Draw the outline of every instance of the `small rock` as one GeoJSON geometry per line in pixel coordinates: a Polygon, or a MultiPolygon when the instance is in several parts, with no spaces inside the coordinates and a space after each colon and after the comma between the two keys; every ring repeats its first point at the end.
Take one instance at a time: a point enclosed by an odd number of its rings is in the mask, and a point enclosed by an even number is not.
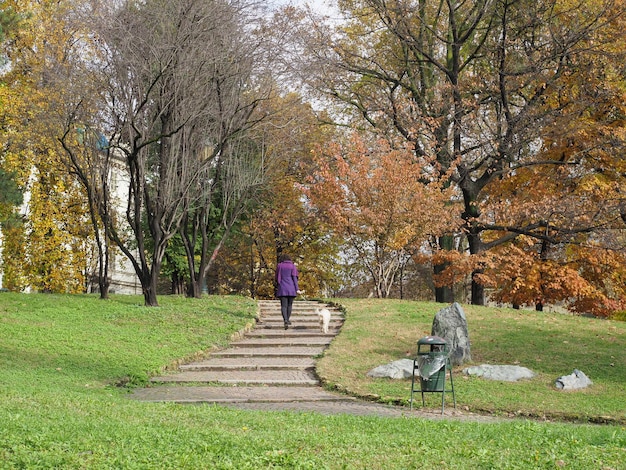
{"type": "Polygon", "coordinates": [[[533,378],[536,374],[531,370],[525,367],[510,365],[493,365],[483,364],[479,366],[474,366],[463,369],[463,373],[467,375],[480,377],[491,380],[507,381],[512,382],[522,379],[528,379],[533,378]]]}
{"type": "Polygon", "coordinates": [[[573,373],[569,375],[560,377],[556,380],[555,385],[557,389],[562,390],[569,390],[585,388],[592,385],[592,381],[581,371],[577,369],[574,369],[573,373]]]}
{"type": "Polygon", "coordinates": [[[370,377],[381,378],[403,379],[413,377],[413,360],[409,359],[401,359],[385,365],[378,366],[366,374],[370,377]]]}

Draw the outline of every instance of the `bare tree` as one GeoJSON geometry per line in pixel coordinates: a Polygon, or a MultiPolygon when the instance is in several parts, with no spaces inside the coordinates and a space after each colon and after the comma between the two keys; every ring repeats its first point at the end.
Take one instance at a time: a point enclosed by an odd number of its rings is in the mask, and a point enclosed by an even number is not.
{"type": "Polygon", "coordinates": [[[179,231],[184,246],[188,264],[190,281],[188,291],[189,296],[199,297],[205,285],[206,277],[229,234],[258,187],[264,182],[264,175],[267,170],[266,154],[261,136],[256,129],[260,121],[267,119],[267,115],[255,111],[261,102],[271,97],[273,87],[267,38],[257,30],[261,23],[256,18],[241,13],[227,18],[222,18],[222,28],[215,32],[214,44],[219,45],[221,54],[214,57],[215,65],[210,87],[205,92],[211,96],[212,106],[205,110],[206,125],[204,147],[200,150],[203,164],[191,190],[185,198],[185,211],[179,231]],[[243,34],[232,34],[240,30],[243,34]]]}
{"type": "Polygon", "coordinates": [[[111,248],[109,232],[111,225],[102,223],[103,219],[114,219],[115,206],[111,199],[110,183],[112,168],[112,156],[110,150],[102,145],[102,135],[87,127],[76,128],[73,124],[77,119],[78,115],[70,113],[62,135],[59,139],[68,158],[64,161],[71,172],[85,189],[98,257],[97,267],[98,271],[97,279],[100,297],[106,300],[109,296],[109,289],[111,282],[109,271],[111,255],[111,248]]]}
{"type": "Polygon", "coordinates": [[[243,126],[227,127],[233,113],[220,108],[231,97],[241,93],[249,83],[251,61],[244,61],[243,54],[233,55],[234,47],[226,47],[224,39],[232,36],[246,38],[240,19],[252,6],[251,2],[189,0],[174,2],[155,0],[144,2],[100,2],[93,0],[90,12],[101,55],[91,64],[108,80],[104,89],[102,107],[92,119],[107,136],[108,155],[113,154],[124,164],[124,172],[128,180],[128,193],[125,206],[125,223],[121,223],[114,213],[99,206],[102,222],[106,228],[107,234],[132,263],[141,283],[146,305],[157,305],[156,286],[167,243],[178,230],[190,207],[194,206],[204,197],[197,189],[199,185],[210,185],[205,179],[208,170],[216,161],[205,156],[208,147],[216,155],[222,155],[225,142],[243,126]],[[237,84],[224,89],[225,82],[237,84]]]}
{"type": "Polygon", "coordinates": [[[196,297],[201,295],[207,273],[235,223],[261,184],[269,167],[265,148],[263,132],[255,129],[260,122],[271,118],[271,113],[257,110],[259,104],[272,96],[276,39],[270,34],[269,17],[263,14],[263,3],[252,0],[113,2],[87,1],[75,10],[80,27],[89,27],[94,32],[72,46],[79,61],[64,78],[73,83],[64,99],[62,140],[71,170],[86,188],[93,211],[92,217],[101,249],[101,269],[107,266],[106,240],[112,240],[131,262],[141,282],[147,305],[156,305],[156,284],[168,243],[179,232],[187,260],[190,282],[187,293],[196,297]],[[86,131],[107,133],[106,142],[98,147],[76,136],[86,131]],[[127,196],[116,196],[111,179],[113,173],[127,185],[127,196]]]}
{"type": "Polygon", "coordinates": [[[206,282],[206,278],[233,227],[256,194],[256,190],[263,186],[265,179],[265,169],[263,163],[264,150],[258,143],[249,139],[237,138],[224,147],[220,155],[215,157],[216,166],[207,167],[207,175],[203,182],[205,187],[198,187],[200,197],[189,207],[180,230],[188,261],[190,280],[188,295],[195,297],[200,297],[206,282]]]}

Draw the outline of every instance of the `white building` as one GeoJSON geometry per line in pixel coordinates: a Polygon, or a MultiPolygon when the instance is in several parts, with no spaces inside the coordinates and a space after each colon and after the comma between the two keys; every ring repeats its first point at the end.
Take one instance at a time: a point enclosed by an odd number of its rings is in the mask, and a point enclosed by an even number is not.
{"type": "MultiPolygon", "coordinates": [[[[110,293],[142,295],[142,288],[139,279],[136,274],[132,264],[127,258],[116,246],[112,245],[110,249],[109,271],[108,273],[110,280],[110,293]]],[[[128,192],[128,179],[125,175],[125,168],[121,161],[117,160],[112,166],[110,179],[111,197],[118,209],[120,215],[124,214],[125,208],[125,203],[128,192]]],[[[87,290],[89,293],[98,292],[99,288],[97,278],[93,277],[98,275],[96,268],[96,272],[85,272],[84,274],[87,281],[87,290]]],[[[19,211],[20,215],[27,215],[29,211],[30,193],[26,192],[23,199],[24,199],[19,211]]],[[[3,289],[3,278],[4,270],[2,260],[2,246],[3,238],[1,228],[0,231],[0,289],[3,289]]],[[[26,288],[24,292],[30,292],[31,288],[26,288]]]]}

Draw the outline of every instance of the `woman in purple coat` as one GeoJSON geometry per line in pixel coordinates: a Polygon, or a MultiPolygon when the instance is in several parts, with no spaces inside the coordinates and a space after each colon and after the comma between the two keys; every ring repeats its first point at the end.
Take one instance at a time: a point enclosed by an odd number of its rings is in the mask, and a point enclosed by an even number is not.
{"type": "Polygon", "coordinates": [[[290,318],[292,311],[293,302],[299,291],[298,282],[298,271],[295,265],[288,255],[281,255],[276,269],[275,280],[277,288],[276,295],[280,300],[281,306],[281,311],[284,322],[284,328],[287,329],[291,323],[290,318]]]}

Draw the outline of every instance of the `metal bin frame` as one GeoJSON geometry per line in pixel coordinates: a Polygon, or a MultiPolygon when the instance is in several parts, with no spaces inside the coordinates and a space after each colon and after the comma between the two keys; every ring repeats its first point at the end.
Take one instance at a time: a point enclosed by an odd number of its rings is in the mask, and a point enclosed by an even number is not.
{"type": "Polygon", "coordinates": [[[413,409],[413,400],[415,392],[420,391],[422,398],[422,406],[425,406],[424,393],[442,393],[441,408],[442,415],[444,413],[445,403],[445,392],[452,392],[454,408],[456,408],[456,400],[453,381],[451,364],[448,352],[448,344],[445,339],[435,336],[428,336],[419,340],[417,354],[413,361],[413,370],[411,386],[410,409],[413,409]],[[427,355],[431,357],[444,354],[446,357],[444,363],[440,369],[436,372],[427,380],[419,376],[419,390],[416,386],[416,374],[419,375],[418,362],[421,356],[427,355]],[[446,370],[449,374],[450,389],[446,390],[446,370]],[[424,352],[422,348],[428,348],[424,352]]]}

